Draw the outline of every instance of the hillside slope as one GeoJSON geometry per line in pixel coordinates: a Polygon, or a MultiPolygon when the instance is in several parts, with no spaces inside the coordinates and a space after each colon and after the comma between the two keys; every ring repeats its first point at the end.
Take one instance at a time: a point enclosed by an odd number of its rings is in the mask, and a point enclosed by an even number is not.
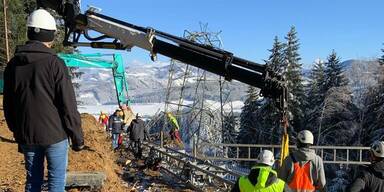
{"type": "MultiPolygon", "coordinates": [[[[104,131],[100,129],[95,118],[93,116],[86,114],[82,114],[82,125],[84,132],[86,143],[86,145],[90,147],[90,150],[84,151],[77,153],[70,150],[69,155],[69,162],[68,171],[101,171],[105,172],[107,179],[102,190],[106,192],[110,191],[119,192],[128,191],[128,189],[118,174],[120,172],[121,168],[115,164],[116,157],[110,147],[110,142],[106,137],[104,131]]],[[[8,129],[4,117],[3,111],[0,109],[0,155],[0,180],[0,191],[13,191],[18,192],[24,190],[25,177],[24,160],[22,154],[17,152],[17,145],[13,140],[12,134],[8,129]]]]}

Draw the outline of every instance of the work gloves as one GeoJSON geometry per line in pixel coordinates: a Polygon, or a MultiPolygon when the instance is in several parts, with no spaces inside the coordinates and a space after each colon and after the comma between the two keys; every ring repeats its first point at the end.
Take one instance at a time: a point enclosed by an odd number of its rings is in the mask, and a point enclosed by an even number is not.
{"type": "Polygon", "coordinates": [[[72,139],[72,143],[71,146],[72,150],[76,151],[77,152],[78,152],[84,149],[85,145],[84,146],[84,141],[76,142],[75,143],[72,139]]]}
{"type": "Polygon", "coordinates": [[[85,145],[73,145],[71,146],[72,150],[73,150],[77,152],[78,152],[84,149],[85,145]]]}

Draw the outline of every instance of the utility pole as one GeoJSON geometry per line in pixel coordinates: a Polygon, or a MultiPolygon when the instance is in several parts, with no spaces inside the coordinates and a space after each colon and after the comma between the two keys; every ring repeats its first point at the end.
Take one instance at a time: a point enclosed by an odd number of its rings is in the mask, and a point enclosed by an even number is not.
{"type": "Polygon", "coordinates": [[[10,58],[9,53],[9,47],[8,32],[7,15],[7,7],[6,0],[3,0],[3,5],[4,21],[4,28],[5,40],[6,56],[6,62],[8,62],[10,58]]]}

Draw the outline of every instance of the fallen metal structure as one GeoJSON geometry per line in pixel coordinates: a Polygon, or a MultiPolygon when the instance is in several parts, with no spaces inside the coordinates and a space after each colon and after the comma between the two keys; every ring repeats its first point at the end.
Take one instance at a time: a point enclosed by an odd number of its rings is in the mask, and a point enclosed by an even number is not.
{"type": "MultiPolygon", "coordinates": [[[[198,152],[203,147],[215,148],[217,152],[210,155],[199,153],[192,155],[185,152],[167,147],[160,147],[159,144],[151,143],[144,143],[145,147],[153,149],[162,160],[161,169],[166,174],[172,175],[176,178],[186,183],[190,187],[197,191],[229,191],[239,176],[248,174],[250,170],[248,168],[240,167],[232,163],[242,161],[255,162],[256,158],[251,155],[252,151],[257,153],[264,149],[268,149],[274,152],[276,156],[279,156],[281,145],[233,144],[218,144],[204,143],[204,142],[197,148],[198,152]],[[248,151],[248,155],[241,157],[239,154],[240,150],[248,151]],[[228,152],[232,148],[235,152],[234,156],[228,156],[228,152]]],[[[316,150],[318,155],[323,158],[325,164],[360,165],[369,164],[368,157],[369,147],[349,146],[313,146],[312,148],[316,150]]],[[[295,146],[290,146],[290,148],[295,148],[295,146]]]]}
{"type": "Polygon", "coordinates": [[[234,179],[227,179],[228,177],[232,178],[236,178],[240,176],[238,173],[231,171],[219,166],[213,164],[205,160],[197,158],[180,151],[166,147],[161,148],[157,145],[148,143],[144,143],[143,145],[148,148],[152,148],[162,160],[161,168],[164,173],[172,175],[176,178],[181,180],[187,184],[190,187],[197,191],[229,191],[234,183],[234,179]]]}

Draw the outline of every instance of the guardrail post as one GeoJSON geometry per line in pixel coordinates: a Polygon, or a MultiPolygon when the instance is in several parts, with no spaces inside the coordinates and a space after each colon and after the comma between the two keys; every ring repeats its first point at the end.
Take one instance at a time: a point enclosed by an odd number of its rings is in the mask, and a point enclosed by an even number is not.
{"type": "MultiPolygon", "coordinates": [[[[193,145],[192,149],[193,157],[196,158],[197,156],[197,149],[195,137],[193,137],[193,144],[191,145],[193,145]]],[[[195,162],[195,159],[194,160],[195,162]]]]}
{"type": "Polygon", "coordinates": [[[333,160],[336,161],[336,149],[334,149],[333,152],[333,160]]]}
{"type": "Polygon", "coordinates": [[[360,149],[360,162],[362,162],[362,149],[360,149]]]}
{"type": "Polygon", "coordinates": [[[347,162],[349,162],[349,149],[347,149],[347,162]]]}

